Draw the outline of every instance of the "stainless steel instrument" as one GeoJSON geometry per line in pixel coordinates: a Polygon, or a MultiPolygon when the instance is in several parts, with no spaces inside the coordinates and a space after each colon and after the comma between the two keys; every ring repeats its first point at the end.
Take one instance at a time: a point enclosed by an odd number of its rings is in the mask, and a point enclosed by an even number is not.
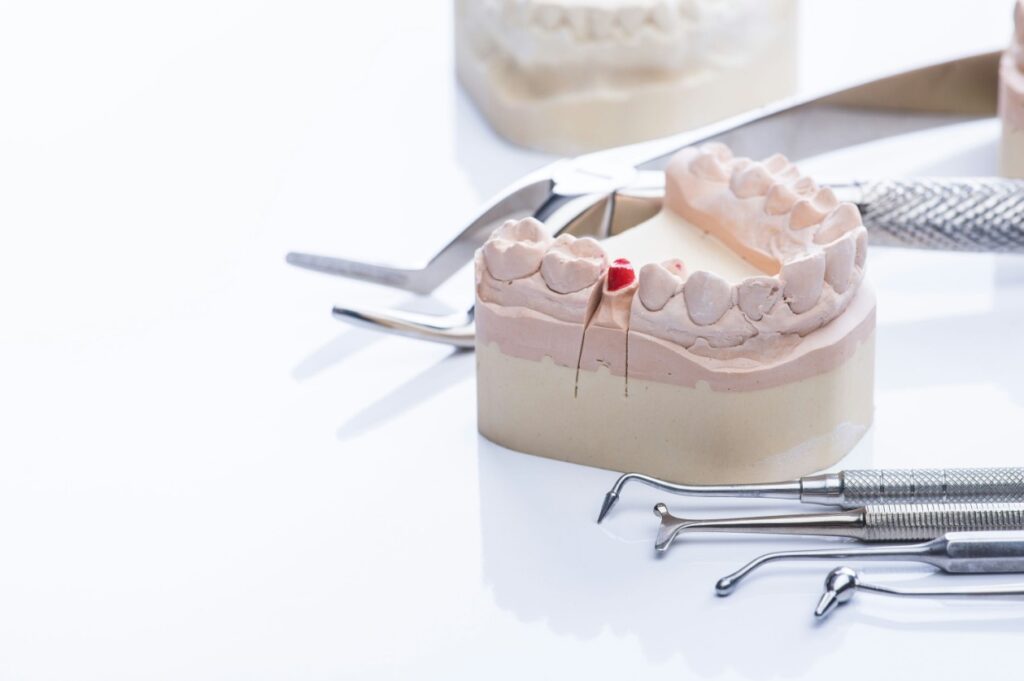
{"type": "Polygon", "coordinates": [[[618,500],[624,486],[632,480],[668,492],[681,495],[712,497],[745,497],[787,499],[808,503],[854,508],[867,504],[884,503],[1010,502],[1024,500],[1024,468],[958,468],[954,469],[899,469],[851,470],[804,477],[797,480],[767,483],[706,485],[678,484],[637,473],[627,473],[619,477],[605,496],[597,521],[601,522],[618,500]]]}
{"type": "Polygon", "coordinates": [[[847,603],[851,600],[856,590],[862,590],[884,595],[917,597],[1005,597],[1024,596],[1024,584],[998,585],[982,585],[928,589],[916,588],[897,588],[864,582],[861,573],[849,567],[837,567],[829,573],[825,581],[825,590],[818,603],[814,612],[817,617],[824,617],[831,613],[837,606],[847,603]]]}
{"type": "Polygon", "coordinates": [[[996,531],[992,532],[951,532],[928,542],[906,545],[891,545],[867,547],[773,552],[757,557],[738,570],[720,579],[716,584],[716,593],[720,596],[730,595],[739,583],[758,568],[768,563],[783,560],[805,560],[847,558],[870,561],[909,561],[926,563],[948,573],[1009,573],[1024,572],[1024,531],[996,531]]]}
{"type": "Polygon", "coordinates": [[[868,542],[930,540],[952,531],[983,531],[1024,530],[1024,503],[891,504],[871,505],[844,511],[788,515],[709,519],[690,519],[673,516],[662,502],[654,506],[654,512],[661,520],[654,549],[665,552],[680,533],[697,532],[736,532],[849,537],[868,542]]]}

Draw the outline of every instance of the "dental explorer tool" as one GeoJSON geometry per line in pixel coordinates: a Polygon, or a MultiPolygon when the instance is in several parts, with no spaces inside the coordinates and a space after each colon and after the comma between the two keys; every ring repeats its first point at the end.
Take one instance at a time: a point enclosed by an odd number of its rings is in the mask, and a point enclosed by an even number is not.
{"type": "Polygon", "coordinates": [[[674,494],[716,497],[748,497],[798,500],[807,503],[853,508],[875,503],[1024,502],[1024,468],[955,468],[951,469],[897,469],[851,470],[804,477],[796,480],[765,483],[721,484],[678,484],[637,473],[627,473],[619,477],[605,496],[597,521],[601,522],[617,501],[625,484],[633,480],[674,494]]]}

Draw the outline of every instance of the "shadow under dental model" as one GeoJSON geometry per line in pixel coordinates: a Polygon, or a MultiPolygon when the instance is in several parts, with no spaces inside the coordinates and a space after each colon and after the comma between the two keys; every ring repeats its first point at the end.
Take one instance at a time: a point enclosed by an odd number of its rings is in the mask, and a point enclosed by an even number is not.
{"type": "Polygon", "coordinates": [[[420,404],[440,394],[473,376],[475,369],[475,360],[472,352],[457,349],[452,351],[442,359],[378,399],[364,407],[347,420],[336,432],[337,440],[348,440],[388,423],[420,404]]]}
{"type": "MultiPolygon", "coordinates": [[[[365,329],[348,327],[347,329],[316,349],[300,361],[292,370],[292,378],[297,381],[304,381],[314,377],[322,372],[346,361],[366,348],[387,338],[385,334],[365,329]]],[[[448,314],[454,312],[453,308],[431,296],[407,296],[394,307],[401,311],[437,314],[448,314]]],[[[365,283],[358,286],[367,286],[365,283]]]]}

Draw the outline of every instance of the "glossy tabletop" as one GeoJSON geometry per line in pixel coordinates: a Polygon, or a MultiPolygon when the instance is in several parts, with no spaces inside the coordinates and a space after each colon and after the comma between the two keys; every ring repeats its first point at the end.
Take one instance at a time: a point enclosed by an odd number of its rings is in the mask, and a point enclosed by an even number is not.
{"type": "MultiPolygon", "coordinates": [[[[353,302],[443,311],[467,305],[472,291],[464,275],[429,300],[287,267],[288,249],[412,263],[437,249],[486,195],[548,159],[497,140],[453,81],[449,3],[218,3],[23,3],[5,8],[0,26],[0,603],[0,679],[674,678],[765,679],[1014,678],[1024,623],[1024,602],[902,601],[865,594],[820,627],[810,615],[830,563],[773,566],[725,600],[714,596],[714,580],[760,552],[821,542],[750,537],[688,537],[660,560],[653,555],[655,490],[632,486],[603,526],[593,520],[615,474],[509,452],[476,434],[474,355],[344,327],[330,317],[332,303],[353,302]]],[[[879,294],[876,423],[844,466],[1020,466],[1024,423],[1024,258],[874,250],[868,272],[879,294]]],[[[803,50],[806,87],[1001,44],[1009,32],[1009,2],[807,3],[803,50]],[[928,31],[904,30],[917,15],[933,12],[928,31]]],[[[828,175],[992,174],[999,129],[995,121],[980,121],[811,159],[805,170],[828,175]]],[[[780,503],[668,499],[679,512],[706,514],[799,510],[780,503]]],[[[942,580],[922,566],[867,566],[880,581],[942,580]]]]}

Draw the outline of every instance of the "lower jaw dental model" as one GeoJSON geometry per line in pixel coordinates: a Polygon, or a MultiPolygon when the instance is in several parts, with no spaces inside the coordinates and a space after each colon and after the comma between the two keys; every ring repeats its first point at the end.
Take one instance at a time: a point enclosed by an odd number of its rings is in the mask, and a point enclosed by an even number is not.
{"type": "Polygon", "coordinates": [[[758,162],[735,156],[723,145],[711,144],[679,151],[668,166],[663,210],[650,220],[602,242],[565,235],[553,239],[536,220],[509,221],[495,231],[476,256],[476,341],[479,431],[489,439],[508,448],[565,461],[695,483],[750,482],[799,476],[830,466],[847,454],[871,425],[873,406],[875,296],[864,278],[867,234],[855,205],[839,202],[829,188],[820,188],[780,154],[758,162]]]}

